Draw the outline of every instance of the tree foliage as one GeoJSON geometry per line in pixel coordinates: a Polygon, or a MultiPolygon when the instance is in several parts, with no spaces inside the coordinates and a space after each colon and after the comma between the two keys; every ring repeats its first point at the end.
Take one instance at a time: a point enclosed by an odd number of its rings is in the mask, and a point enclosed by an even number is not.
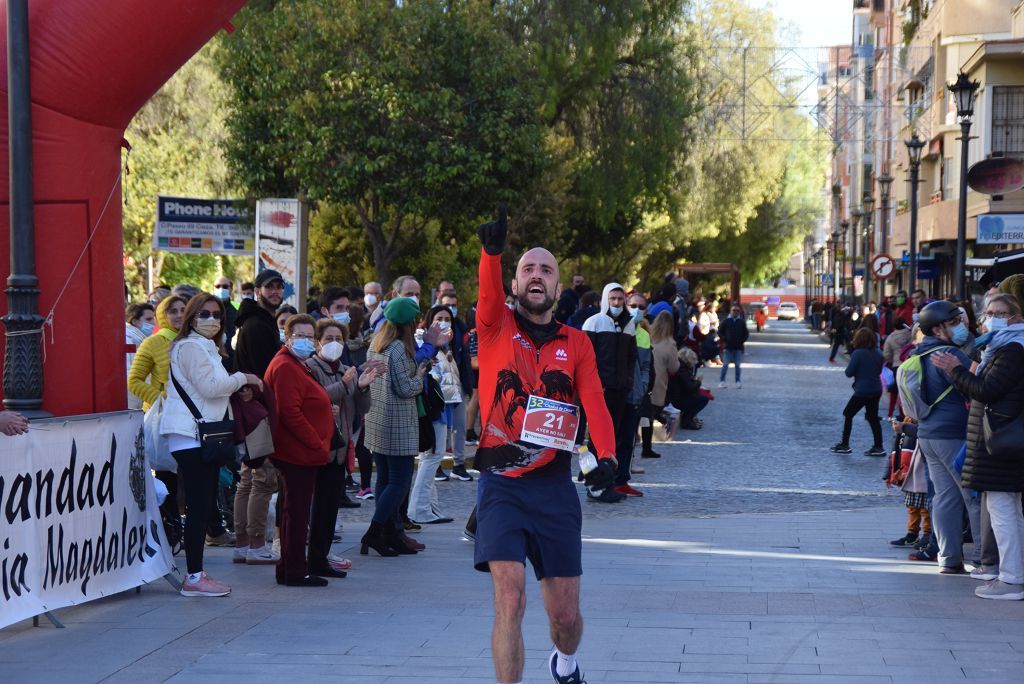
{"type": "MultiPolygon", "coordinates": [[[[158,194],[204,197],[218,197],[232,191],[225,162],[219,146],[227,135],[224,120],[223,85],[214,66],[217,45],[211,42],[178,71],[149,101],[133,119],[124,135],[132,147],[128,173],[123,180],[123,240],[125,260],[124,276],[133,298],[138,301],[145,294],[148,258],[150,254],[158,194]]],[[[154,257],[154,283],[190,283],[208,287],[220,271],[234,277],[252,272],[251,261],[207,255],[189,255],[155,252],[154,257]]]]}

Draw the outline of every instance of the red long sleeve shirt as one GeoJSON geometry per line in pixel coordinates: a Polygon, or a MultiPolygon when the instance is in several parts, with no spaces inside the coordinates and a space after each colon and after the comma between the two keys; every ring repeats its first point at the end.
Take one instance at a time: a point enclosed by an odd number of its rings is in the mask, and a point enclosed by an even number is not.
{"type": "Polygon", "coordinates": [[[478,340],[479,390],[482,434],[476,457],[476,468],[490,473],[510,477],[536,477],[569,470],[571,458],[569,452],[534,446],[519,440],[528,398],[531,394],[567,403],[582,404],[587,416],[590,433],[599,458],[613,456],[615,447],[614,431],[597,371],[593,346],[586,334],[562,324],[553,340],[538,347],[517,325],[514,313],[504,305],[500,255],[489,255],[482,250],[479,268],[480,287],[476,315],[478,340]]]}

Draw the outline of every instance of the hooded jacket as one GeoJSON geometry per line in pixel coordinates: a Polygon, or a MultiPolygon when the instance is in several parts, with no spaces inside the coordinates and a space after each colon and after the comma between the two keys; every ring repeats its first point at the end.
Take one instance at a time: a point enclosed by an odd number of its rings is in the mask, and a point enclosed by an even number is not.
{"type": "Polygon", "coordinates": [[[622,284],[612,282],[603,288],[600,312],[587,319],[582,328],[589,336],[594,347],[598,373],[605,391],[629,392],[633,387],[635,366],[637,358],[637,348],[635,336],[635,323],[626,306],[617,317],[612,317],[609,311],[609,298],[610,292],[617,289],[626,292],[622,284]]]}
{"type": "MultiPolygon", "coordinates": [[[[955,388],[933,407],[927,417],[920,422],[918,435],[920,439],[966,439],[967,413],[966,398],[955,388]]],[[[922,359],[923,375],[922,387],[925,401],[929,403],[934,402],[951,383],[949,377],[942,371],[933,365],[927,356],[922,359]]],[[[925,336],[915,351],[915,354],[922,354],[938,347],[945,347],[944,351],[952,353],[965,365],[970,365],[970,359],[956,347],[933,336],[925,336]]]]}
{"type": "Polygon", "coordinates": [[[235,323],[238,332],[235,344],[235,366],[238,371],[251,373],[263,378],[270,363],[282,345],[275,317],[254,300],[242,300],[235,323]]]}
{"type": "Polygon", "coordinates": [[[967,452],[962,474],[962,486],[978,491],[1024,492],[1024,459],[990,453],[985,444],[983,428],[986,408],[999,416],[1012,416],[1019,421],[1024,405],[1024,324],[1016,324],[1000,332],[993,338],[983,364],[977,368],[977,376],[962,365],[953,369],[951,376],[954,386],[971,401],[967,425],[967,452]]]}
{"type": "Polygon", "coordinates": [[[170,326],[167,309],[173,300],[166,298],[158,304],[155,310],[159,331],[144,340],[138,348],[128,376],[128,388],[130,392],[141,399],[143,409],[148,410],[161,396],[165,396],[165,386],[167,382],[169,363],[169,348],[172,340],[177,336],[178,330],[170,326]]]}

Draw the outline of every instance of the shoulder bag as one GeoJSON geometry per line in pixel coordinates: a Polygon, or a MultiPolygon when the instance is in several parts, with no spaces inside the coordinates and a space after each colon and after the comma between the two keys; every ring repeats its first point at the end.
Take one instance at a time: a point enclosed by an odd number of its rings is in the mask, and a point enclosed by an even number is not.
{"type": "Polygon", "coordinates": [[[984,441],[987,451],[993,456],[1001,458],[1024,458],[1024,422],[1020,416],[1008,416],[993,411],[990,406],[986,406],[983,421],[983,433],[984,441]]]}
{"type": "Polygon", "coordinates": [[[219,467],[234,464],[237,453],[234,442],[234,421],[229,418],[229,410],[225,409],[224,419],[217,421],[205,421],[194,403],[175,378],[173,372],[169,370],[169,376],[183,402],[192,414],[197,424],[201,453],[201,459],[204,464],[215,465],[219,467]]]}

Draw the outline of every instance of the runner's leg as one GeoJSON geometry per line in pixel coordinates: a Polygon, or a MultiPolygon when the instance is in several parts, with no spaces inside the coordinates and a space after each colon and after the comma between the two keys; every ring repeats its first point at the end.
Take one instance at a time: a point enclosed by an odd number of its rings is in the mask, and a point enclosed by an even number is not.
{"type": "Polygon", "coordinates": [[[497,682],[521,682],[525,657],[521,625],[526,605],[525,582],[525,565],[517,561],[490,561],[488,565],[494,587],[495,617],[492,635],[492,651],[497,682]]]}
{"type": "Polygon", "coordinates": [[[549,617],[551,638],[557,650],[566,655],[576,654],[583,632],[583,619],[579,609],[579,577],[549,577],[541,580],[541,586],[546,610],[549,617]]]}

